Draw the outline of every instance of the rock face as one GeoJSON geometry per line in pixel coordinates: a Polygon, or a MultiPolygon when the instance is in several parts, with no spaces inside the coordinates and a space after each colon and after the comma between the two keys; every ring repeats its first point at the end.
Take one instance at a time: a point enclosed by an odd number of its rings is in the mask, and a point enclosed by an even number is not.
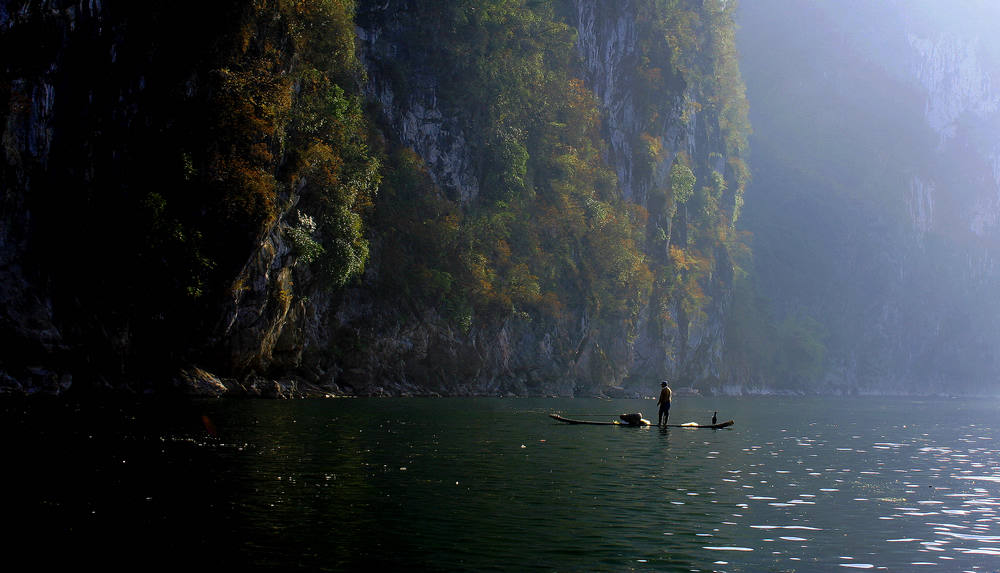
{"type": "Polygon", "coordinates": [[[995,384],[997,354],[986,341],[1000,337],[1000,307],[991,293],[1000,285],[1000,274],[996,265],[1000,235],[1000,179],[997,175],[998,149],[995,138],[1000,125],[1000,100],[993,82],[1000,72],[995,49],[975,28],[963,25],[951,30],[906,32],[911,51],[910,78],[924,102],[924,122],[937,136],[937,144],[927,161],[913,177],[915,188],[922,191],[910,202],[912,230],[910,245],[914,252],[904,265],[904,275],[920,284],[936,284],[933,306],[912,298],[913,307],[899,310],[901,317],[911,314],[921,317],[925,326],[915,334],[903,334],[921,353],[902,353],[901,360],[923,364],[918,369],[908,369],[907,376],[931,387],[954,384],[961,392],[981,392],[995,384]]]}
{"type": "MultiPolygon", "coordinates": [[[[386,308],[377,287],[380,261],[377,229],[372,239],[372,262],[361,280],[331,295],[302,263],[288,234],[299,197],[297,188],[283,190],[283,204],[273,222],[255,238],[243,265],[233,271],[230,289],[220,299],[203,302],[188,346],[152,362],[155,334],[171,312],[149,300],[143,307],[106,313],[86,308],[101,289],[113,290],[127,269],[117,269],[81,297],[64,280],[113,261],[76,264],[51,273],[38,237],[52,228],[38,225],[35,212],[52,186],[62,183],[86,188],[97,179],[103,185],[135,155],[127,137],[136,130],[172,129],[147,107],[166,91],[186,102],[208,89],[196,70],[167,70],[186,78],[172,85],[160,78],[155,54],[132,54],[130,19],[136,12],[83,0],[28,3],[14,10],[11,3],[0,2],[0,49],[19,48],[41,26],[45,42],[38,55],[2,69],[0,104],[3,108],[3,208],[0,212],[0,321],[4,351],[0,363],[0,387],[15,393],[65,393],[79,377],[94,385],[148,391],[152,386],[136,381],[149,367],[164,367],[163,385],[198,395],[234,394],[277,397],[332,394],[577,395],[654,392],[658,379],[682,376],[691,382],[718,374],[721,358],[722,328],[732,268],[723,256],[708,293],[714,302],[698,317],[686,317],[677,302],[678,322],[667,331],[652,332],[646,307],[637,323],[601,330],[585,312],[571,313],[558,323],[542,324],[516,313],[480,321],[465,329],[431,308],[386,308]],[[55,165],[74,151],[65,127],[76,114],[91,118],[92,133],[69,165],[55,165]],[[87,57],[102,58],[90,83],[75,86],[66,66],[87,59],[71,55],[85,49],[87,57]],[[103,86],[101,73],[115,80],[103,86]]],[[[363,91],[378,107],[386,134],[410,147],[423,159],[434,182],[449,199],[467,206],[480,196],[479,159],[458,113],[437,97],[443,72],[429,66],[403,84],[392,76],[392,60],[407,48],[401,39],[416,3],[359,2],[359,41],[368,78],[363,91]]],[[[697,134],[698,122],[715,121],[697,114],[681,121],[681,104],[692,96],[683,92],[666,95],[677,101],[677,114],[662,118],[662,131],[650,135],[670,143],[656,165],[640,172],[634,146],[641,133],[630,85],[637,41],[635,4],[579,0],[574,4],[583,77],[602,102],[610,153],[624,199],[645,207],[651,188],[663,184],[678,152],[706,156],[719,150],[718,142],[697,134]]],[[[115,257],[113,229],[95,235],[94,257],[115,257]]],[[[129,200],[129,191],[121,187],[108,198],[99,201],[129,200]]]]}
{"type": "MultiPolygon", "coordinates": [[[[610,148],[609,159],[617,172],[623,198],[648,208],[651,189],[669,187],[669,172],[675,157],[680,153],[702,158],[720,174],[724,172],[727,158],[721,140],[704,134],[718,131],[717,119],[690,110],[710,107],[706,102],[700,101],[681,77],[675,78],[676,90],[657,93],[656,97],[666,100],[668,113],[661,117],[653,133],[646,133],[639,118],[635,62],[639,59],[638,2],[605,3],[593,0],[576,0],[575,4],[577,16],[578,46],[587,82],[599,98],[605,115],[610,148]],[[635,145],[644,136],[663,142],[665,149],[650,168],[642,169],[635,145]]],[[[718,379],[722,370],[725,314],[731,296],[732,262],[722,255],[708,287],[711,303],[701,316],[688,316],[677,302],[672,310],[681,320],[664,331],[652,332],[648,307],[636,329],[639,338],[626,349],[621,363],[627,368],[627,376],[646,381],[644,389],[654,394],[661,378],[681,379],[686,383],[718,379]]],[[[664,75],[671,72],[663,61],[664,75]]]]}
{"type": "Polygon", "coordinates": [[[634,181],[634,159],[632,155],[632,141],[642,129],[637,120],[634,100],[630,87],[634,83],[632,59],[636,57],[637,36],[634,3],[624,2],[604,6],[600,2],[583,0],[576,2],[579,53],[583,60],[588,84],[600,99],[607,118],[607,129],[612,155],[612,162],[616,169],[623,195],[629,201],[642,202],[645,195],[633,187],[643,182],[634,181]]]}
{"type": "MultiPolygon", "coordinates": [[[[60,393],[70,386],[72,379],[68,355],[71,348],[57,324],[51,294],[28,267],[25,255],[31,247],[33,206],[46,191],[40,175],[50,163],[59,76],[55,62],[46,62],[31,69],[15,70],[7,68],[0,102],[6,109],[2,116],[6,123],[2,127],[3,168],[0,183],[3,187],[0,214],[0,326],[0,340],[6,356],[0,387],[19,393],[60,393]],[[15,357],[13,368],[7,365],[15,357]]],[[[92,6],[82,1],[79,6],[45,2],[37,9],[50,11],[60,30],[66,33],[77,27],[93,26],[100,18],[100,5],[92,6]]],[[[18,19],[24,15],[11,12],[12,7],[5,3],[0,8],[0,32],[8,37],[18,30],[18,19]]],[[[57,46],[45,45],[39,49],[53,51],[57,46]]]]}
{"type": "MultiPolygon", "coordinates": [[[[249,287],[235,290],[233,304],[203,304],[194,315],[180,314],[162,294],[180,277],[162,269],[169,261],[143,260],[141,241],[154,221],[129,219],[143,213],[142,197],[147,188],[155,188],[156,172],[134,173],[169,148],[155,142],[169,139],[190,105],[206,88],[197,71],[212,37],[199,27],[214,28],[231,7],[226,1],[203,13],[204,19],[195,24],[198,41],[165,39],[188,6],[182,3],[159,15],[156,6],[133,6],[89,1],[3,2],[0,6],[0,40],[6,56],[0,75],[0,110],[3,158],[0,179],[3,189],[0,231],[0,318],[4,347],[0,365],[6,388],[18,393],[61,393],[76,387],[147,392],[187,360],[179,354],[198,355],[214,334],[212,316],[231,315],[217,335],[231,351],[231,373],[295,363],[297,351],[287,349],[301,343],[302,310],[273,295],[289,285],[292,272],[280,220],[261,242],[239,278],[249,287]],[[173,326],[188,321],[179,332],[173,326]],[[186,50],[199,57],[186,58],[186,50]],[[160,266],[158,274],[146,272],[160,266]]],[[[220,390],[223,384],[191,384],[199,392],[220,390]]],[[[173,240],[186,241],[183,228],[172,230],[173,240]]]]}
{"type": "Polygon", "coordinates": [[[742,55],[756,136],[754,146],[755,182],[747,192],[757,197],[748,210],[747,226],[754,234],[758,274],[766,277],[768,296],[780,313],[805,312],[826,325],[826,375],[808,389],[874,393],[939,392],[980,393],[995,388],[997,353],[987,341],[997,339],[1000,311],[993,293],[1000,284],[996,266],[1000,184],[995,175],[1000,103],[995,82],[1000,70],[995,39],[985,23],[998,15],[992,5],[943,7],[935,1],[870,3],[856,2],[828,6],[782,5],[791,11],[786,21],[814,23],[809,34],[785,27],[773,18],[773,3],[742,5],[742,55]],[[799,280],[789,275],[789,265],[815,280],[799,280]],[[795,53],[795,61],[776,63],[774,56],[795,53]],[[810,116],[809,123],[792,120],[810,116]]]}
{"type": "MultiPolygon", "coordinates": [[[[587,83],[599,98],[606,118],[606,128],[610,145],[610,161],[615,167],[624,199],[645,205],[650,188],[663,183],[674,156],[679,150],[694,155],[699,149],[696,143],[697,114],[691,114],[689,119],[682,118],[685,103],[694,98],[684,90],[660,93],[656,95],[667,100],[672,114],[662,118],[659,132],[651,134],[665,142],[668,148],[650,176],[640,169],[638,163],[641,159],[634,156],[634,141],[643,133],[635,93],[635,62],[638,57],[637,2],[604,3],[593,0],[576,0],[575,4],[577,17],[578,45],[587,83]]],[[[710,147],[718,142],[701,141],[704,147],[710,147]]]]}
{"type": "MultiPolygon", "coordinates": [[[[682,318],[665,331],[652,328],[648,307],[634,324],[623,324],[612,333],[595,330],[586,314],[575,315],[558,327],[545,327],[514,316],[495,324],[479,324],[468,333],[457,332],[433,312],[420,313],[419,325],[403,327],[379,322],[378,318],[343,309],[342,326],[365,323],[361,337],[369,341],[371,350],[364,366],[345,367],[338,380],[354,389],[381,379],[377,386],[415,392],[427,385],[439,393],[504,394],[597,394],[624,383],[631,391],[654,393],[661,378],[682,378],[689,383],[718,377],[721,368],[724,318],[732,275],[731,263],[723,257],[709,289],[712,303],[700,317],[686,317],[678,302],[673,312],[682,318]]],[[[673,158],[679,151],[706,156],[722,147],[708,138],[697,141],[696,126],[700,118],[697,113],[682,121],[681,111],[691,96],[683,91],[658,94],[673,101],[671,116],[661,117],[659,133],[645,134],[668,143],[653,169],[640,169],[634,150],[643,133],[633,91],[637,48],[637,2],[604,3],[582,0],[573,3],[584,80],[600,99],[609,147],[609,160],[617,174],[623,198],[644,207],[651,188],[665,183],[673,158]]],[[[424,159],[434,180],[451,196],[467,204],[479,194],[475,163],[455,111],[444,108],[438,96],[441,71],[425,66],[406,87],[406,96],[401,96],[391,72],[391,61],[408,51],[403,39],[416,6],[409,2],[361,3],[361,37],[369,80],[365,87],[394,131],[424,159]]],[[[725,157],[720,154],[716,164],[725,165],[725,157]]]]}
{"type": "Polygon", "coordinates": [[[366,95],[380,104],[383,116],[396,136],[405,144],[413,148],[427,165],[433,179],[448,195],[466,203],[476,198],[479,186],[472,150],[468,147],[463,129],[455,110],[442,108],[437,96],[438,79],[430,67],[423,75],[405,80],[405,94],[397,94],[398,87],[388,76],[388,66],[399,53],[407,49],[399,40],[399,33],[407,26],[408,14],[415,18],[419,13],[418,8],[405,1],[390,5],[371,6],[361,2],[360,8],[368,25],[357,28],[369,77],[365,87],[366,95]]]}

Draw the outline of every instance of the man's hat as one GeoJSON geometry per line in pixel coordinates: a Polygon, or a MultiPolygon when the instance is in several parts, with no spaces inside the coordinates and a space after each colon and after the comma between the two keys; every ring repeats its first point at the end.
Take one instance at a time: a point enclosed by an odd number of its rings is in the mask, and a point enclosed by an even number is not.
{"type": "Polygon", "coordinates": [[[661,387],[665,387],[667,386],[667,382],[666,381],[662,381],[661,383],[661,387]]]}

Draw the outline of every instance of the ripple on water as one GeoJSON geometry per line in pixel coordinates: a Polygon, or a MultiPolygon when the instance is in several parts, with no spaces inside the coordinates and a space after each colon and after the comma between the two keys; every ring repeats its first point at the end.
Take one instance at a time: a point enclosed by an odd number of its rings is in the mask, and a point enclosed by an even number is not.
{"type": "Polygon", "coordinates": [[[972,541],[976,541],[984,543],[1000,543],[1000,536],[965,534],[956,532],[939,530],[938,534],[952,537],[963,540],[972,541]]]}
{"type": "Polygon", "coordinates": [[[1000,556],[1000,550],[996,549],[986,548],[980,548],[976,549],[960,549],[959,551],[964,554],[973,555],[981,555],[1000,556]]]}
{"type": "Polygon", "coordinates": [[[952,476],[956,479],[963,480],[969,480],[984,481],[996,483],[1000,483],[1000,476],[989,476],[980,475],[976,476],[952,476]]]}

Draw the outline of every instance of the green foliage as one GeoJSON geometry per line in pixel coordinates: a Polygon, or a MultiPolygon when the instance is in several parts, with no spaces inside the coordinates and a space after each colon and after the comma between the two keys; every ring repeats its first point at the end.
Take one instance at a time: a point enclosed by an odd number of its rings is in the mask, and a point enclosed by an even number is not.
{"type": "MultiPolygon", "coordinates": [[[[633,179],[661,185],[636,204],[623,201],[609,157],[599,103],[581,79],[572,1],[472,0],[412,3],[398,53],[383,61],[380,77],[390,77],[400,99],[432,77],[439,109],[460,124],[480,196],[459,202],[457,190],[435,186],[417,155],[375,132],[359,91],[364,72],[355,54],[354,0],[255,0],[196,4],[183,0],[180,7],[121,4],[132,60],[103,65],[107,53],[68,53],[62,67],[78,71],[60,90],[59,118],[120,117],[124,108],[142,110],[119,121],[81,123],[53,140],[55,159],[70,162],[64,174],[40,180],[37,187],[61,190],[57,202],[67,215],[30,197],[40,222],[31,232],[48,240],[37,257],[54,256],[60,269],[50,282],[69,285],[85,271],[83,248],[67,249],[60,233],[93,237],[129,270],[135,262],[145,280],[122,280],[131,270],[102,278],[82,300],[98,300],[127,320],[134,306],[154,310],[181,304],[175,328],[190,329],[186,317],[210,322],[210,310],[246,285],[231,284],[266,235],[284,232],[301,272],[286,273],[273,297],[286,305],[313,279],[329,289],[342,288],[361,275],[373,251],[379,253],[373,290],[417,314],[431,306],[466,333],[482,318],[503,320],[513,316],[565,326],[582,318],[610,339],[632,336],[642,308],[652,307],[657,329],[705,315],[729,267],[730,234],[747,173],[739,157],[745,148],[745,109],[732,41],[732,3],[719,0],[639,0],[634,93],[638,114],[633,154],[641,164],[633,179]],[[665,140],[664,125],[697,129],[698,149],[672,156],[683,142],[665,140]],[[148,75],[149,88],[139,90],[121,79],[148,75]],[[672,160],[668,181],[661,181],[663,162],[672,160]],[[93,157],[113,158],[95,166],[93,157]]],[[[9,69],[46,73],[51,54],[13,57],[9,69]]],[[[49,14],[38,22],[46,52],[61,42],[49,14]]],[[[21,107],[12,87],[1,110],[21,107]]],[[[4,181],[13,180],[18,166],[3,171],[4,181]]],[[[63,299],[78,296],[68,286],[63,299]]],[[[16,83],[4,76],[0,88],[16,83]]]]}
{"type": "Polygon", "coordinates": [[[530,2],[519,0],[465,1],[423,6],[406,27],[402,43],[408,49],[382,68],[397,94],[409,94],[408,78],[428,70],[446,70],[435,93],[440,110],[460,120],[468,147],[477,151],[475,173],[481,186],[478,198],[460,204],[436,187],[410,150],[386,149],[386,175],[376,205],[376,227],[383,231],[379,277],[391,291],[422,305],[429,304],[466,326],[483,317],[531,316],[533,320],[558,321],[586,314],[597,329],[632,337],[642,307],[651,308],[652,330],[666,345],[671,330],[705,318],[733,270],[729,249],[742,246],[731,230],[746,179],[740,146],[726,143],[746,136],[746,118],[729,112],[745,103],[738,71],[727,67],[736,62],[730,34],[732,10],[714,2],[649,0],[638,3],[638,50],[634,91],[641,129],[633,141],[637,181],[655,181],[664,161],[671,161],[667,180],[653,187],[642,206],[622,201],[614,172],[608,167],[598,101],[578,77],[571,2],[530,2]],[[671,152],[683,143],[662,138],[663,124],[693,122],[696,114],[707,139],[692,154],[671,152]],[[722,123],[719,110],[733,117],[722,123]]]}
{"type": "Polygon", "coordinates": [[[652,306],[657,329],[703,318],[717,294],[719,278],[730,275],[730,233],[747,175],[741,157],[746,130],[743,96],[732,43],[731,3],[687,0],[646,0],[638,3],[640,34],[636,94],[641,130],[633,144],[645,163],[634,176],[649,182],[671,160],[668,178],[640,206],[623,201],[607,157],[598,101],[579,77],[575,32],[564,17],[573,11],[569,1],[465,0],[423,5],[402,33],[405,48],[379,70],[401,98],[412,89],[408,81],[431,70],[440,75],[435,94],[439,108],[462,124],[480,195],[460,204],[453,189],[438,189],[413,151],[373,135],[356,86],[361,73],[355,52],[351,1],[264,0],[242,7],[226,48],[210,66],[205,146],[187,146],[176,156],[184,193],[206,193],[209,213],[225,224],[198,237],[199,223],[180,220],[190,244],[231,245],[213,254],[231,261],[261,234],[281,222],[299,263],[328,288],[339,289],[361,274],[370,256],[369,238],[378,244],[377,290],[413,309],[433,307],[467,333],[479,318],[525,317],[555,323],[586,314],[598,330],[631,333],[644,305],[652,306]],[[665,123],[695,121],[708,141],[695,152],[672,155],[679,143],[659,136],[665,123]],[[243,250],[223,238],[235,230],[243,250]],[[294,218],[283,212],[291,204],[299,210],[294,218]]]}
{"type": "Polygon", "coordinates": [[[487,2],[460,2],[433,8],[434,18],[419,18],[408,30],[407,44],[414,46],[413,67],[432,60],[436,68],[456,70],[439,92],[439,104],[464,118],[474,139],[469,146],[483,151],[479,165],[480,197],[463,208],[440,196],[409,150],[391,150],[386,177],[377,207],[379,227],[387,230],[382,277],[408,296],[437,305],[465,323],[476,315],[527,314],[544,320],[561,320],[567,308],[612,321],[636,316],[652,282],[641,247],[645,220],[618,197],[615,176],[601,157],[600,117],[595,96],[573,75],[574,34],[548,3],[494,0],[487,2]]]}
{"type": "Polygon", "coordinates": [[[188,209],[179,223],[205,235],[205,242],[212,246],[211,258],[219,260],[220,277],[202,276],[202,283],[215,281],[218,290],[262,235],[272,229],[295,194],[301,196],[298,218],[286,231],[300,263],[314,265],[328,288],[339,288],[363,270],[369,252],[362,217],[379,183],[379,164],[367,149],[368,129],[355,83],[361,69],[354,50],[353,2],[349,0],[264,0],[240,6],[229,28],[224,28],[218,39],[217,58],[205,62],[207,83],[201,111],[202,125],[192,125],[191,140],[184,143],[177,177],[184,182],[176,191],[163,195],[168,206],[188,209]],[[203,205],[196,207],[191,198],[200,196],[203,205]]]}
{"type": "Polygon", "coordinates": [[[670,188],[673,201],[677,204],[685,204],[691,197],[693,193],[696,179],[691,169],[683,162],[682,155],[678,155],[671,167],[670,172],[670,188]]]}
{"type": "Polygon", "coordinates": [[[185,101],[171,103],[187,113],[179,120],[166,120],[176,132],[163,145],[171,162],[155,175],[170,184],[150,193],[141,203],[142,214],[150,218],[141,256],[148,261],[162,260],[175,278],[177,294],[189,298],[224,294],[260,237],[274,229],[297,193],[299,210],[285,231],[299,263],[313,266],[324,285],[336,289],[361,273],[369,255],[362,215],[369,206],[379,181],[379,163],[367,149],[368,129],[355,83],[361,69],[354,51],[353,1],[347,0],[264,0],[233,5],[213,31],[213,48],[191,63],[205,84],[185,101]]]}
{"type": "Polygon", "coordinates": [[[291,227],[287,231],[288,235],[291,240],[295,254],[301,262],[308,264],[316,260],[324,253],[325,249],[314,238],[317,229],[315,221],[306,214],[299,212],[297,216],[298,220],[296,225],[291,227]]]}
{"type": "MultiPolygon", "coordinates": [[[[753,272],[752,257],[748,248],[738,251],[738,265],[742,270],[734,279],[732,304],[726,319],[726,364],[732,377],[746,381],[762,381],[771,388],[802,390],[815,388],[826,367],[827,344],[829,336],[826,327],[809,315],[802,313],[789,313],[780,321],[776,319],[766,298],[760,294],[753,272]]],[[[743,244],[750,243],[745,238],[743,244]]]]}
{"type": "Polygon", "coordinates": [[[819,322],[808,316],[790,315],[777,326],[777,351],[774,358],[773,371],[777,377],[776,382],[780,385],[787,384],[793,387],[807,388],[814,384],[823,372],[826,349],[824,343],[825,329],[819,322]]]}

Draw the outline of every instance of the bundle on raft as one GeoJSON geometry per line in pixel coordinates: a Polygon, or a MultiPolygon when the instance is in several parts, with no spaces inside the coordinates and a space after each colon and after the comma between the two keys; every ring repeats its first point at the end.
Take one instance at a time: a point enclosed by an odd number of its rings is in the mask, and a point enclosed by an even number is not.
{"type": "MultiPolygon", "coordinates": [[[[631,414],[623,414],[618,417],[623,421],[599,421],[579,420],[566,418],[557,414],[549,414],[550,417],[558,421],[570,424],[597,425],[607,425],[630,426],[637,427],[654,425],[648,420],[643,419],[641,413],[635,413],[631,414]]],[[[700,424],[696,422],[689,422],[681,424],[667,424],[666,427],[722,429],[734,425],[734,420],[727,421],[714,424],[700,424]]]]}

